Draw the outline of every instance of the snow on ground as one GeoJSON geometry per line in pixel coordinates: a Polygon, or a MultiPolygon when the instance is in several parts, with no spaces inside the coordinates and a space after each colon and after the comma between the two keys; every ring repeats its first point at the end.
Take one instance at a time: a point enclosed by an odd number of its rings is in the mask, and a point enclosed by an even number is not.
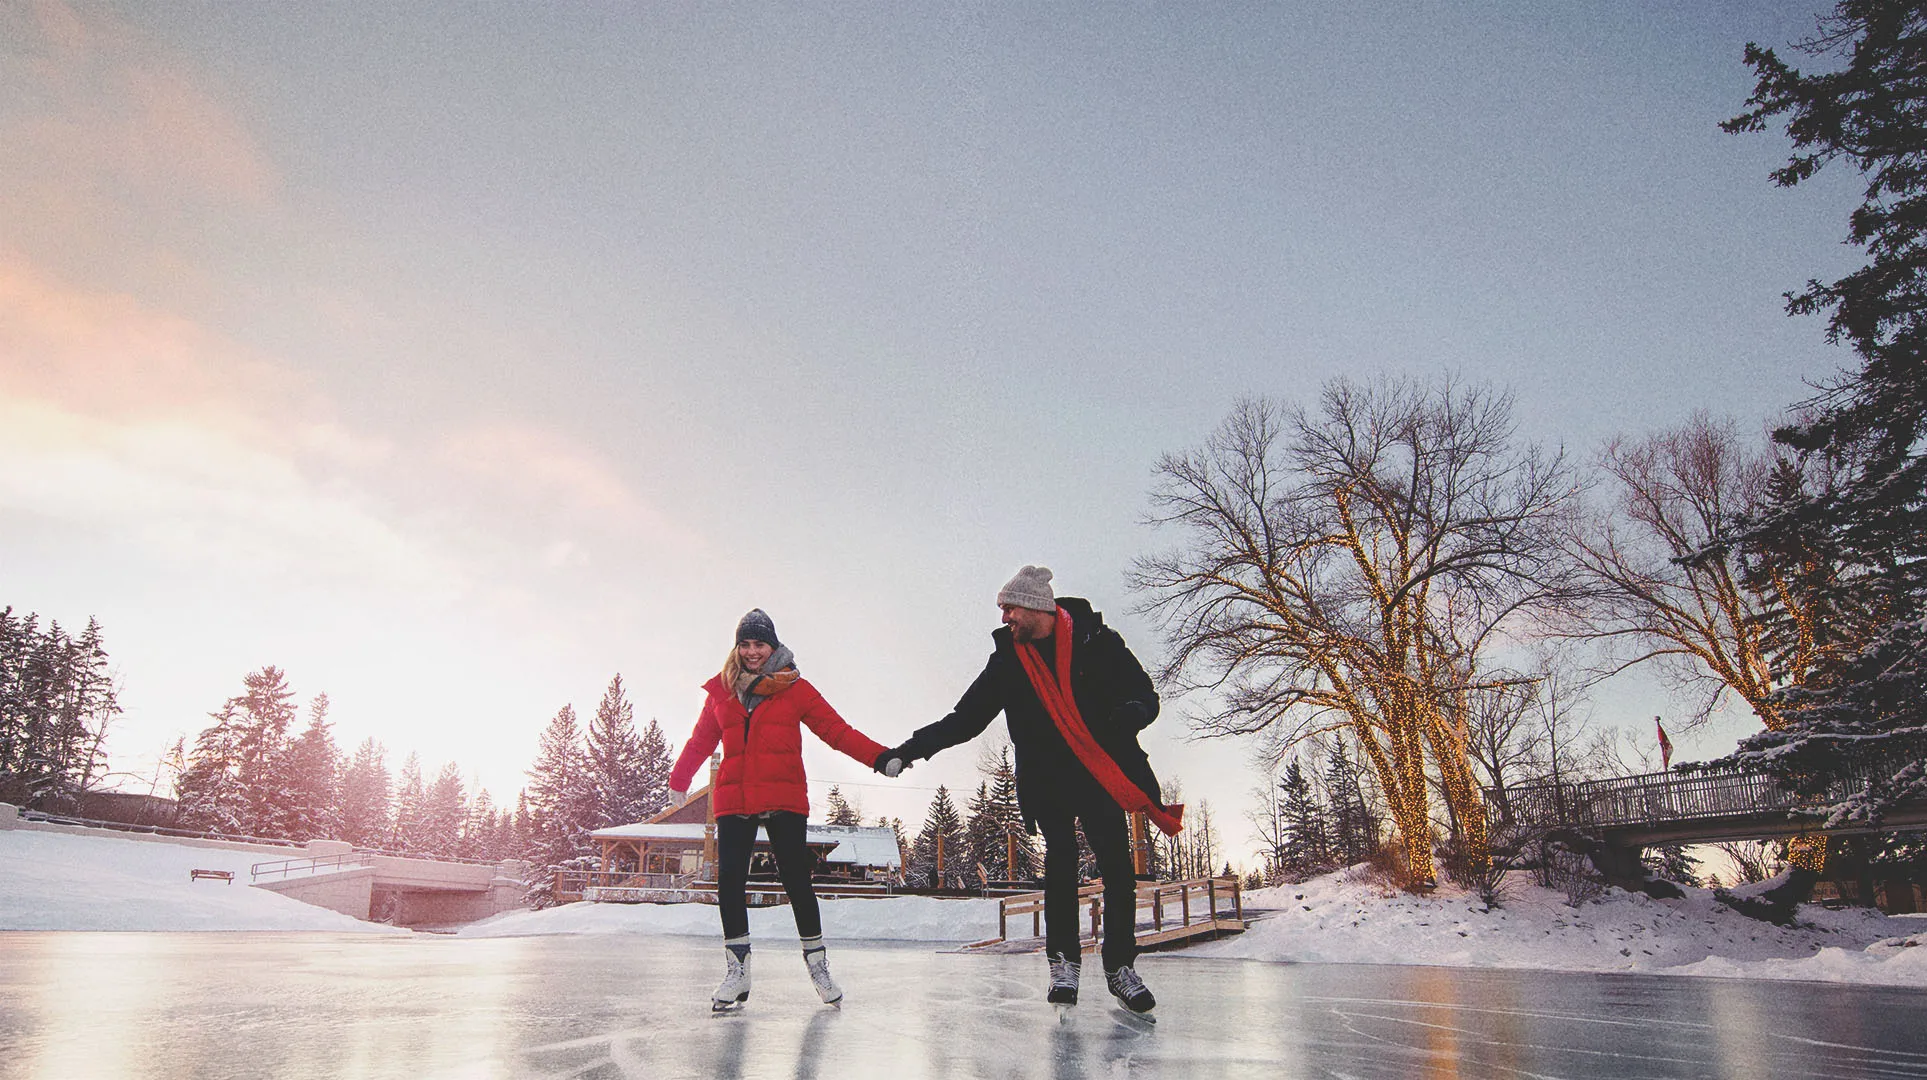
{"type": "MultiPolygon", "coordinates": [[[[1489,910],[1475,895],[1446,887],[1426,896],[1402,894],[1358,869],[1245,894],[1246,911],[1266,913],[1248,931],[1171,954],[1284,962],[1403,964],[1788,979],[1927,987],[1927,924],[1919,917],[1890,917],[1865,909],[1801,908],[1794,926],[1780,927],[1747,917],[1721,905],[1708,890],[1690,890],[1682,900],[1660,900],[1616,890],[1574,909],[1563,895],[1514,878],[1499,905],[1489,910]]],[[[312,906],[245,884],[261,853],[27,830],[0,830],[0,930],[243,930],[403,932],[312,906]],[[238,876],[234,884],[188,880],[192,868],[229,870],[238,876]]],[[[823,900],[825,936],[841,940],[916,941],[956,945],[996,936],[997,900],[891,897],[823,900]]],[[[712,904],[634,905],[576,903],[542,911],[506,913],[461,929],[463,937],[505,937],[556,934],[719,935],[718,911],[712,904]]],[[[796,934],[791,909],[771,906],[750,910],[753,936],[779,942],[796,934]]]]}
{"type": "Polygon", "coordinates": [[[1408,894],[1368,881],[1364,875],[1343,871],[1301,883],[1245,893],[1246,908],[1274,910],[1242,934],[1187,948],[1188,955],[1294,962],[1368,963],[1649,973],[1845,982],[1927,987],[1927,938],[1919,920],[1886,916],[1870,909],[1803,906],[1791,928],[1751,919],[1719,903],[1710,890],[1688,889],[1685,900],[1660,900],[1611,888],[1598,900],[1573,909],[1564,894],[1521,880],[1508,880],[1500,905],[1488,911],[1476,894],[1443,887],[1428,897],[1408,894]]]}
{"type": "Polygon", "coordinates": [[[105,835],[97,837],[25,829],[0,831],[0,930],[216,931],[221,930],[313,931],[403,933],[395,928],[363,921],[248,885],[253,863],[273,860],[260,852],[190,846],[105,835]],[[232,871],[235,881],[190,880],[190,869],[232,871]]]}
{"type": "MultiPolygon", "coordinates": [[[[968,943],[996,937],[999,906],[997,899],[941,899],[898,895],[894,897],[822,899],[819,904],[825,937],[833,939],[968,943]]],[[[497,937],[560,934],[624,933],[720,936],[719,910],[710,904],[596,904],[580,902],[541,911],[510,912],[464,927],[458,937],[497,937]]],[[[788,906],[750,908],[751,937],[781,940],[796,937],[794,917],[788,906]]]]}

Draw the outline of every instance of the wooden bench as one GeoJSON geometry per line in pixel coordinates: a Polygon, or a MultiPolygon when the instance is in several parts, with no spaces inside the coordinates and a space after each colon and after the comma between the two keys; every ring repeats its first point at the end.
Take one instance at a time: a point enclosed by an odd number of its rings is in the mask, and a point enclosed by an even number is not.
{"type": "Polygon", "coordinates": [[[235,874],[229,871],[212,869],[190,869],[190,881],[205,879],[219,880],[231,884],[235,874]]]}

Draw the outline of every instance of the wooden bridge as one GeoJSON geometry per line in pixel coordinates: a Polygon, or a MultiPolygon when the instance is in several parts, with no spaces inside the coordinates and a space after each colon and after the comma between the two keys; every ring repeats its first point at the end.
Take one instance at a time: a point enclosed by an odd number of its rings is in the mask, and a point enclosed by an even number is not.
{"type": "MultiPolygon", "coordinates": [[[[1198,936],[1241,932],[1246,929],[1240,883],[1234,876],[1170,882],[1144,881],[1137,885],[1135,920],[1138,946],[1145,948],[1187,940],[1198,936]]],[[[1013,952],[1032,952],[1044,949],[1042,918],[1045,894],[1039,891],[1005,897],[1000,901],[999,936],[965,946],[966,950],[1013,952]],[[1011,937],[1013,923],[1022,928],[1024,916],[1029,916],[1029,936],[1011,937]]],[[[1078,890],[1079,903],[1086,911],[1089,930],[1081,935],[1082,950],[1088,952],[1097,947],[1097,930],[1103,919],[1102,882],[1086,885],[1078,890]]]]}
{"type": "Polygon", "coordinates": [[[1592,834],[1615,848],[1635,848],[1666,844],[1785,838],[1803,835],[1851,835],[1927,828],[1927,799],[1902,803],[1888,810],[1878,824],[1860,821],[1829,828],[1800,810],[1836,802],[1866,787],[1866,776],[1841,778],[1819,796],[1801,796],[1783,789],[1770,775],[1754,772],[1694,773],[1669,772],[1583,782],[1539,784],[1486,793],[1487,803],[1499,821],[1534,832],[1570,828],[1592,834]]]}

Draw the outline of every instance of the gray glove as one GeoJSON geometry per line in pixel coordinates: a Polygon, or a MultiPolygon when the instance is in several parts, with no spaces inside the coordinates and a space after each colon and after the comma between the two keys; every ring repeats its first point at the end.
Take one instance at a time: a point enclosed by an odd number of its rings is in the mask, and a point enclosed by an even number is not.
{"type": "Polygon", "coordinates": [[[684,790],[671,789],[668,793],[671,801],[671,806],[679,806],[686,802],[687,796],[687,792],[684,790]]]}

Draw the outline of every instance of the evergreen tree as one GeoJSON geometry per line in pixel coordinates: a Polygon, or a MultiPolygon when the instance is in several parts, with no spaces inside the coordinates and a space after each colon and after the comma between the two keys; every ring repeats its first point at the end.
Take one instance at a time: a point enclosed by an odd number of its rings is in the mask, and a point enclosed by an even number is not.
{"type": "Polygon", "coordinates": [[[980,786],[965,810],[964,841],[964,858],[966,879],[973,885],[992,878],[1002,879],[1004,833],[991,798],[988,781],[980,781],[980,786]]]}
{"type": "Polygon", "coordinates": [[[387,846],[399,852],[429,853],[428,840],[424,826],[426,792],[418,755],[411,751],[403,763],[395,790],[392,840],[387,846]]]}
{"type": "Polygon", "coordinates": [[[536,763],[529,769],[530,784],[528,789],[530,858],[542,866],[553,866],[571,858],[592,853],[586,837],[596,812],[596,795],[574,710],[565,704],[541,734],[536,763]]]}
{"type": "Polygon", "coordinates": [[[1669,844],[1645,850],[1642,854],[1642,863],[1648,872],[1682,885],[1698,886],[1700,882],[1698,870],[1702,860],[1689,853],[1683,844],[1669,844]]]}
{"type": "Polygon", "coordinates": [[[658,722],[653,717],[640,736],[640,771],[638,788],[640,803],[640,819],[645,820],[665,810],[669,804],[669,780],[674,764],[667,741],[658,722]]]}
{"type": "Polygon", "coordinates": [[[236,773],[243,720],[239,705],[231,698],[218,713],[209,714],[214,722],[199,733],[176,784],[177,820],[182,828],[229,835],[243,835],[243,801],[236,773]]]}
{"type": "Polygon", "coordinates": [[[18,617],[10,608],[0,609],[0,799],[35,809],[70,810],[106,769],[103,745],[109,723],[120,711],[98,622],[91,619],[79,638],[70,638],[55,620],[41,632],[36,615],[18,617]]]}
{"type": "Polygon", "coordinates": [[[1290,880],[1300,880],[1330,868],[1332,849],[1324,806],[1319,802],[1310,782],[1304,774],[1299,760],[1294,756],[1279,783],[1281,802],[1281,831],[1278,869],[1290,880]]]}
{"type": "Polygon", "coordinates": [[[1004,880],[1023,880],[1041,877],[1042,860],[1037,841],[1026,828],[1017,794],[1015,775],[1008,745],[1001,749],[999,761],[991,776],[990,799],[1005,838],[1005,851],[998,853],[1004,880]]]}
{"type": "Polygon", "coordinates": [[[1819,589],[1820,608],[1867,618],[1866,632],[1831,655],[1817,657],[1811,670],[1776,696],[1785,725],[1746,738],[1729,763],[1772,770],[1791,786],[1818,796],[1835,780],[1854,776],[1855,790],[1844,800],[1814,811],[1837,821],[1877,819],[1889,806],[1927,791],[1927,524],[1927,292],[1927,96],[1927,9],[1899,0],[1840,0],[1805,51],[1837,54],[1845,63],[1818,75],[1788,67],[1773,51],[1749,44],[1745,56],[1758,78],[1747,112],[1725,123],[1728,131],[1759,131],[1783,116],[1795,153],[1772,177],[1780,186],[1798,186],[1831,162],[1845,160],[1866,180],[1862,204],[1850,215],[1849,239],[1868,253],[1868,263],[1830,284],[1811,280],[1804,292],[1788,295],[1789,314],[1825,313],[1831,340],[1849,345],[1861,362],[1800,406],[1800,421],[1774,434],[1793,453],[1824,461],[1830,482],[1791,496],[1733,530],[1730,539],[1753,557],[1751,582],[1770,589],[1789,549],[1819,549],[1836,562],[1819,589]]]}
{"type": "Polygon", "coordinates": [[[638,822],[646,816],[646,785],[642,747],[633,725],[633,706],[626,698],[621,675],[613,677],[588,726],[584,748],[593,805],[587,825],[591,829],[638,822]]]}
{"type": "Polygon", "coordinates": [[[288,808],[287,837],[294,840],[337,839],[342,838],[344,817],[340,755],[335,745],[331,725],[327,718],[329,701],[324,692],[311,700],[308,726],[288,747],[285,771],[290,781],[292,800],[288,808]]]}
{"type": "Polygon", "coordinates": [[[1341,740],[1334,740],[1329,751],[1325,776],[1326,797],[1330,812],[1329,833],[1332,856],[1346,866],[1368,859],[1376,852],[1380,842],[1382,823],[1378,815],[1366,800],[1359,766],[1350,759],[1341,740]]]}
{"type": "Polygon", "coordinates": [[[936,888],[963,887],[966,883],[968,853],[962,822],[946,787],[940,785],[927,813],[925,822],[913,845],[908,873],[909,879],[936,888]]]}
{"type": "Polygon", "coordinates": [[[390,844],[394,832],[391,816],[391,778],[385,763],[385,750],[377,740],[370,736],[360,744],[342,777],[340,788],[340,839],[361,848],[383,848],[390,844]]]}
{"type": "Polygon", "coordinates": [[[299,712],[283,672],[271,664],[244,677],[244,694],[230,702],[237,708],[239,728],[236,743],[235,776],[241,798],[241,826],[254,836],[285,837],[291,835],[296,798],[294,778],[289,774],[289,732],[299,712]]]}
{"type": "Polygon", "coordinates": [[[484,860],[505,858],[501,853],[501,817],[497,812],[490,795],[486,789],[480,789],[470,804],[461,832],[461,843],[457,854],[464,858],[484,860]]]}
{"type": "Polygon", "coordinates": [[[860,813],[843,796],[838,786],[833,784],[826,798],[827,825],[851,826],[860,825],[861,821],[860,813]]]}
{"type": "Polygon", "coordinates": [[[464,828],[469,811],[459,767],[452,761],[444,765],[424,793],[420,820],[418,845],[414,850],[452,858],[461,854],[464,828]]]}

